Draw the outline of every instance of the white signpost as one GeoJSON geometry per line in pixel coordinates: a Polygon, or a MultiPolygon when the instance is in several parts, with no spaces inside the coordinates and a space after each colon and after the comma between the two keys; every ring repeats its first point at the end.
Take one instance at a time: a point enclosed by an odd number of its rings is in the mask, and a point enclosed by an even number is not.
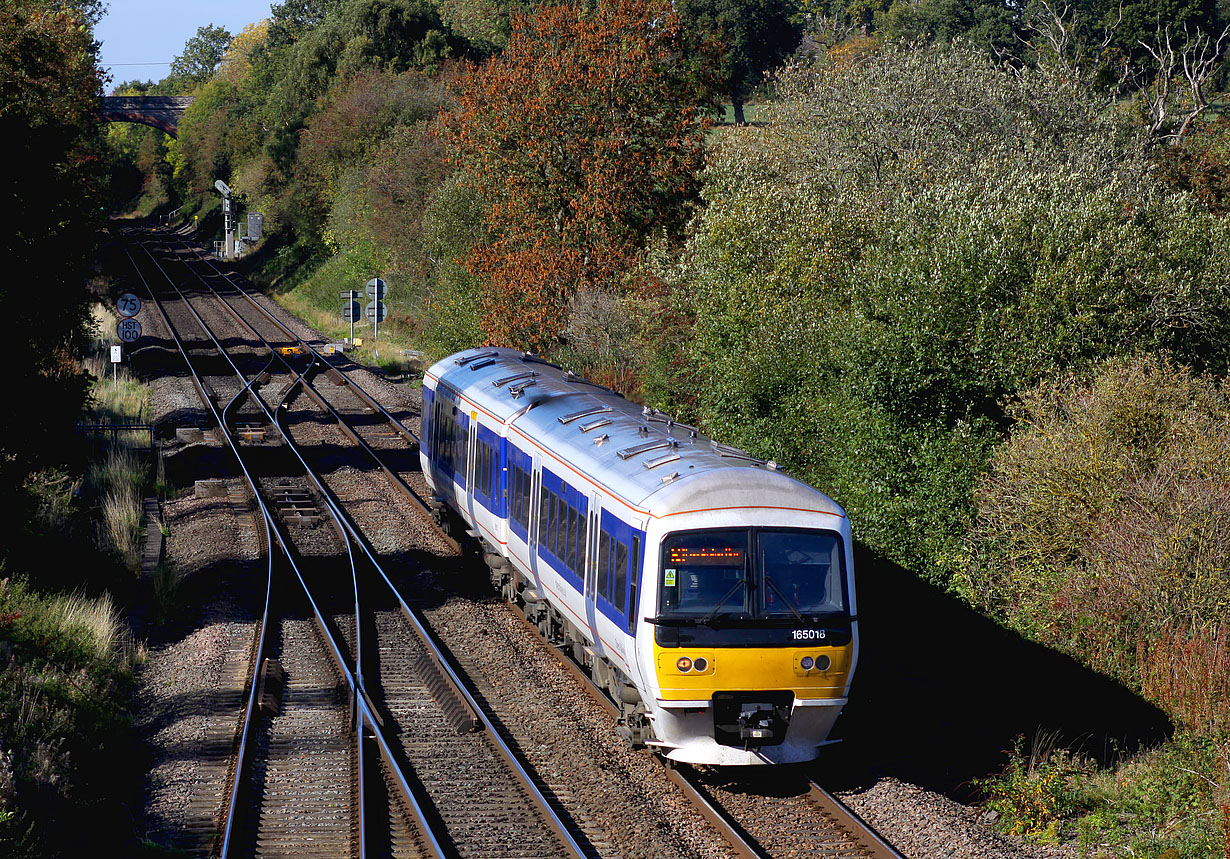
{"type": "Polygon", "coordinates": [[[118,388],[118,372],[117,368],[118,364],[122,362],[122,355],[123,349],[122,345],[112,345],[110,348],[111,361],[113,365],[113,388],[118,388]]]}
{"type": "Polygon", "coordinates": [[[340,295],[345,301],[342,307],[341,313],[344,320],[350,322],[351,330],[350,342],[353,344],[354,340],[354,323],[361,318],[362,309],[357,300],[362,294],[356,290],[348,290],[340,293],[340,295]]]}
{"type": "Polygon", "coordinates": [[[225,241],[224,258],[233,259],[235,252],[234,215],[232,210],[231,189],[223,180],[219,179],[215,181],[215,187],[223,196],[222,205],[224,217],[224,227],[225,241]]]}

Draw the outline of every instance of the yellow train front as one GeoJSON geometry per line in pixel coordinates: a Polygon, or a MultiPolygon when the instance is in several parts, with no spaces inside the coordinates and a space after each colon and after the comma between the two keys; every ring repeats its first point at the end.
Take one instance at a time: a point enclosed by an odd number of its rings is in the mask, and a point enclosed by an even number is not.
{"type": "Polygon", "coordinates": [[[637,662],[654,669],[643,677],[653,737],[646,740],[674,760],[719,765],[786,763],[811,760],[825,743],[846,700],[858,653],[849,522],[839,507],[825,496],[770,468],[720,468],[679,482],[673,489],[656,493],[646,542],[656,549],[656,564],[647,563],[642,613],[647,617],[637,637],[637,662]]]}
{"type": "Polygon", "coordinates": [[[850,523],[835,501],[768,463],[716,442],[652,410],[643,410],[614,393],[526,354],[495,348],[458,353],[433,365],[424,375],[423,469],[441,514],[457,515],[482,543],[495,586],[522,605],[544,635],[571,652],[622,709],[617,728],[631,743],[650,745],[673,760],[719,765],[788,763],[815,759],[847,699],[858,647],[850,523]]]}

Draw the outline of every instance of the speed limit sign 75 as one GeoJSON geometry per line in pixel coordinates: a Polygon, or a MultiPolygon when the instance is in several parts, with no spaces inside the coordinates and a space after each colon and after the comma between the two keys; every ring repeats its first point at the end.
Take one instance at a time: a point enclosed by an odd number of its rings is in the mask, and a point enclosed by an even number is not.
{"type": "Polygon", "coordinates": [[[117,310],[122,317],[129,318],[136,316],[139,312],[141,308],[141,301],[139,297],[133,293],[126,292],[121,295],[117,301],[117,310]]]}
{"type": "Polygon", "coordinates": [[[134,342],[140,338],[142,333],[142,328],[140,322],[134,319],[126,318],[119,321],[117,325],[117,332],[121,341],[128,343],[134,342]]]}

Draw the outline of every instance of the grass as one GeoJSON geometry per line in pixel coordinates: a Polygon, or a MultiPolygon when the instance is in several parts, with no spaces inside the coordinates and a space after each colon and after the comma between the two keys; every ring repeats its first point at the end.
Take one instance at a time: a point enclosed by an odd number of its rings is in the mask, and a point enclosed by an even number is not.
{"type": "MultiPolygon", "coordinates": [[[[99,458],[90,466],[85,479],[85,486],[97,500],[101,514],[98,530],[100,546],[113,552],[134,573],[139,572],[142,523],[142,496],[155,489],[161,481],[161,468],[151,469],[147,455],[137,451],[149,443],[146,431],[121,432],[109,436],[99,458]]],[[[118,318],[102,305],[94,305],[93,314],[98,335],[83,363],[96,380],[91,390],[92,422],[104,425],[149,423],[151,407],[148,390],[124,366],[113,368],[110,361],[110,345],[116,341],[115,326],[118,318]]]]}
{"type": "MultiPolygon", "coordinates": [[[[290,290],[272,295],[282,306],[337,343],[350,338],[351,325],[341,317],[342,299],[339,294],[345,290],[363,291],[365,283],[375,274],[365,274],[357,262],[340,253],[316,269],[311,276],[290,290]]],[[[417,329],[399,316],[406,307],[398,304],[412,299],[407,290],[399,291],[395,276],[383,275],[390,285],[390,293],[386,300],[390,315],[375,331],[372,322],[365,320],[354,324],[354,337],[363,344],[348,354],[357,363],[381,368],[387,372],[399,372],[405,369],[404,350],[423,348],[417,329]]],[[[358,300],[365,307],[369,300],[364,297],[358,300]]]]}
{"type": "Polygon", "coordinates": [[[126,836],[127,814],[117,814],[116,803],[126,790],[120,770],[132,753],[126,747],[128,717],[125,706],[133,667],[144,655],[133,645],[111,596],[45,595],[33,591],[18,577],[0,579],[0,652],[6,667],[0,674],[0,844],[0,855],[17,858],[75,854],[91,844],[121,844],[126,836]]]}

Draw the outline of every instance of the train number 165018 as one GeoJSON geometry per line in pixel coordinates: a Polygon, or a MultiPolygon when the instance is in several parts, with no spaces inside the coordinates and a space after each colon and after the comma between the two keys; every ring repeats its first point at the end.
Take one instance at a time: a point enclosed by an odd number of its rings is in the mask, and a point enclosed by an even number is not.
{"type": "Polygon", "coordinates": [[[826,630],[822,629],[795,629],[793,632],[793,639],[797,641],[814,640],[822,640],[826,638],[826,630]]]}

